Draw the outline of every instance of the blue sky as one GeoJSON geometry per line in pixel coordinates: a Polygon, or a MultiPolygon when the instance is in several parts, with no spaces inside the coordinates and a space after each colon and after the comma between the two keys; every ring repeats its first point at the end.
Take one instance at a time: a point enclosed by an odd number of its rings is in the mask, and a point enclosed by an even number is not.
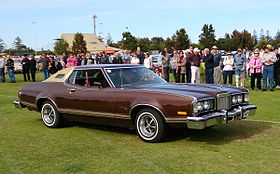
{"type": "Polygon", "coordinates": [[[87,33],[93,33],[93,14],[97,14],[97,34],[101,34],[105,38],[109,32],[112,37],[113,41],[121,40],[123,31],[127,31],[126,26],[135,37],[148,37],[159,36],[165,38],[172,35],[180,28],[185,28],[190,37],[192,42],[197,42],[201,29],[204,24],[213,24],[217,37],[223,37],[225,33],[231,33],[234,29],[241,30],[245,29],[252,33],[254,29],[259,33],[262,28],[270,31],[270,35],[274,36],[278,29],[280,29],[280,0],[268,0],[264,1],[256,0],[236,0],[232,1],[222,0],[197,0],[193,1],[189,0],[143,0],[139,1],[117,0],[18,0],[0,0],[0,15],[1,22],[0,29],[0,38],[4,40],[7,46],[11,47],[15,38],[19,36],[27,46],[38,49],[52,49],[55,38],[59,38],[62,33],[74,33],[78,32],[87,33]]]}

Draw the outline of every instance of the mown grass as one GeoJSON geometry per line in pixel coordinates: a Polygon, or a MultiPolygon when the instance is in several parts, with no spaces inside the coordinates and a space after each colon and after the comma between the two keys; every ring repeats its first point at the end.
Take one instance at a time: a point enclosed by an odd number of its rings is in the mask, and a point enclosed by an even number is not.
{"type": "MultiPolygon", "coordinates": [[[[50,129],[45,127],[40,119],[39,113],[27,111],[26,109],[20,110],[13,109],[12,101],[17,98],[17,91],[26,83],[22,81],[22,74],[15,75],[18,83],[14,84],[6,83],[0,83],[0,173],[74,173],[249,173],[278,173],[280,169],[279,165],[280,157],[279,141],[280,133],[280,123],[274,123],[256,122],[251,120],[260,120],[280,122],[279,99],[280,95],[280,91],[268,92],[254,91],[250,93],[251,102],[258,105],[257,115],[248,119],[252,121],[239,121],[232,123],[211,128],[203,131],[183,130],[172,130],[166,142],[155,144],[144,143],[139,139],[134,131],[121,128],[83,124],[77,124],[57,129],[50,129]]],[[[38,73],[38,79],[42,80],[42,74],[38,73]]]]}

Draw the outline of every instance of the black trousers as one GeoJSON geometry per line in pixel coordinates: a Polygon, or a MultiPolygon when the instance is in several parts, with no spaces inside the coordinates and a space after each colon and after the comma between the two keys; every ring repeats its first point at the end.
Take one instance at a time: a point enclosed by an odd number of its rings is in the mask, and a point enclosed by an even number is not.
{"type": "Polygon", "coordinates": [[[227,80],[229,77],[229,84],[232,85],[232,77],[233,71],[223,71],[223,80],[225,85],[227,84],[227,80]]]}
{"type": "Polygon", "coordinates": [[[35,82],[35,80],[36,68],[34,69],[30,69],[32,81],[35,82]]]}
{"type": "Polygon", "coordinates": [[[187,63],[186,68],[186,81],[187,83],[191,83],[191,67],[190,63],[187,63]]]}
{"type": "Polygon", "coordinates": [[[178,70],[176,74],[176,83],[185,83],[185,78],[186,74],[181,73],[181,67],[178,67],[178,70]]]}
{"type": "Polygon", "coordinates": [[[260,91],[261,89],[261,77],[262,77],[261,73],[252,73],[251,76],[251,89],[254,89],[255,87],[255,79],[257,79],[257,87],[260,91]]]}
{"type": "Polygon", "coordinates": [[[30,77],[29,68],[23,68],[23,74],[25,83],[27,81],[28,78],[28,81],[30,81],[30,77]],[[27,77],[27,78],[26,80],[26,75],[27,77]]]}

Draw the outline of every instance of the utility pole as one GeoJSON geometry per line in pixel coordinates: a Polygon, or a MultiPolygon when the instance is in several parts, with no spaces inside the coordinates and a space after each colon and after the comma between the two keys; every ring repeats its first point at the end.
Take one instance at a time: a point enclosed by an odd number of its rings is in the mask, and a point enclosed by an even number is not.
{"type": "Polygon", "coordinates": [[[97,17],[94,13],[93,17],[94,29],[94,33],[96,36],[96,19],[97,17]]]}

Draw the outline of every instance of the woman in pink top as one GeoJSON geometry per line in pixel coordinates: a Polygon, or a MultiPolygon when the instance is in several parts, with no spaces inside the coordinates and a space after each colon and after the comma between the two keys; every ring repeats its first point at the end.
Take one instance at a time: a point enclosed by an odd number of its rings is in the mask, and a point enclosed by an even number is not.
{"type": "Polygon", "coordinates": [[[73,54],[70,54],[67,60],[66,68],[67,67],[76,67],[78,62],[78,61],[77,57],[72,55],[73,54]]]}
{"type": "Polygon", "coordinates": [[[255,86],[255,79],[257,79],[257,87],[260,91],[261,89],[261,79],[262,67],[263,63],[262,65],[262,59],[259,55],[259,51],[255,49],[253,57],[252,55],[249,62],[249,63],[251,78],[251,89],[254,90],[255,86]]]}

